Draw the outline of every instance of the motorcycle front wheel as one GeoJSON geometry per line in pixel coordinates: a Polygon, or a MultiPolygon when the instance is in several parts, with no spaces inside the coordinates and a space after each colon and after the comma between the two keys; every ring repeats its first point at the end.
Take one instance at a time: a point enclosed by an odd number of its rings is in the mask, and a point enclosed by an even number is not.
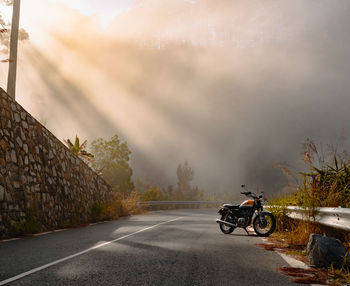
{"type": "Polygon", "coordinates": [[[253,222],[254,231],[255,231],[258,236],[261,236],[266,237],[270,235],[274,232],[276,226],[276,222],[275,218],[272,213],[266,212],[261,212],[260,214],[256,216],[253,222]]]}
{"type": "MultiPolygon", "coordinates": [[[[233,232],[235,228],[236,227],[232,227],[221,224],[219,224],[221,231],[225,234],[229,234],[233,232]]],[[[221,216],[221,220],[226,221],[227,215],[226,213],[225,215],[223,215],[221,216]]]]}

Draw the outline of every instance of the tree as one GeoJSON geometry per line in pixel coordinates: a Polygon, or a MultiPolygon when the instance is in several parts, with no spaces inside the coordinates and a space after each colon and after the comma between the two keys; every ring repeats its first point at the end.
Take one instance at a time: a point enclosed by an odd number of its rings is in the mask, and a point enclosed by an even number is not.
{"type": "Polygon", "coordinates": [[[163,189],[163,193],[164,193],[168,200],[172,200],[173,199],[175,195],[175,191],[173,185],[170,185],[166,188],[168,189],[163,189]]]}
{"type": "Polygon", "coordinates": [[[116,191],[120,191],[125,194],[129,194],[133,190],[134,186],[131,180],[132,170],[128,163],[131,152],[128,147],[126,142],[121,142],[118,135],[114,135],[109,141],[100,138],[92,142],[91,152],[94,154],[94,160],[92,164],[93,169],[98,173],[102,175],[105,179],[116,191]]]}
{"type": "Polygon", "coordinates": [[[180,164],[178,165],[177,170],[177,176],[178,180],[177,187],[178,195],[181,197],[185,197],[189,192],[191,188],[191,181],[193,180],[194,176],[194,170],[189,166],[187,161],[186,160],[184,165],[180,164]]]}
{"type": "Polygon", "coordinates": [[[177,168],[177,176],[178,180],[177,185],[177,192],[176,197],[179,199],[193,200],[198,199],[202,197],[202,193],[197,186],[195,187],[191,187],[191,182],[194,178],[194,174],[195,174],[194,170],[189,165],[187,161],[185,161],[184,165],[180,164],[177,168]]]}
{"type": "Polygon", "coordinates": [[[141,196],[141,200],[144,201],[159,201],[164,199],[164,195],[161,192],[158,187],[154,186],[152,186],[142,195],[141,196]]]}
{"type": "Polygon", "coordinates": [[[91,163],[93,158],[95,156],[85,150],[87,144],[87,140],[86,140],[80,145],[79,139],[78,136],[76,136],[74,145],[70,140],[71,139],[64,140],[70,150],[74,153],[91,163]]]}

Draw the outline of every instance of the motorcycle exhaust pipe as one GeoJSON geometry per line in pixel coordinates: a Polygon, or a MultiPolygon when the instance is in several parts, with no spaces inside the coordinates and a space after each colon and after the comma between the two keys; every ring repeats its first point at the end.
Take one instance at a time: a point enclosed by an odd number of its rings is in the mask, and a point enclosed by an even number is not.
{"type": "Polygon", "coordinates": [[[216,219],[216,222],[220,224],[223,224],[230,227],[238,227],[236,225],[219,219],[216,219]]]}

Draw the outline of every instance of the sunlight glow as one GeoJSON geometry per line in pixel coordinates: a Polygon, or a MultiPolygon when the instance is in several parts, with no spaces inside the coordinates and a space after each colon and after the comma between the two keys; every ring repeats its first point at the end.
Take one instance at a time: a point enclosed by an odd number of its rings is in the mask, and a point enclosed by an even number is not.
{"type": "MultiPolygon", "coordinates": [[[[273,5],[268,1],[221,1],[219,6],[216,1],[170,0],[22,0],[21,5],[20,26],[28,32],[30,41],[20,43],[18,67],[18,102],[60,139],[73,137],[77,134],[90,142],[99,137],[107,139],[116,133],[131,146],[134,155],[137,151],[143,156],[135,157],[135,175],[158,175],[158,179],[174,176],[177,164],[188,160],[196,171],[196,178],[202,179],[207,188],[227,189],[249,173],[244,170],[256,170],[255,176],[272,188],[270,177],[273,173],[270,167],[279,160],[282,154],[293,153],[305,137],[328,136],[327,130],[339,130],[347,114],[349,82],[347,78],[350,58],[346,46],[349,36],[347,32],[348,10],[329,1],[277,1],[273,5]],[[324,114],[332,114],[334,121],[326,121],[324,114]],[[340,100],[336,107],[334,99],[330,100],[329,94],[340,100]],[[340,21],[331,21],[338,13],[340,21]]],[[[12,8],[0,4],[0,9],[6,22],[11,20],[12,8]]],[[[7,64],[0,65],[1,83],[7,80],[7,64]]],[[[343,0],[343,5],[350,9],[350,4],[343,0]]]]}
{"type": "Polygon", "coordinates": [[[2,17],[5,22],[6,23],[7,23],[11,22],[12,14],[12,6],[7,6],[5,3],[1,3],[0,6],[0,10],[2,17]]]}
{"type": "Polygon", "coordinates": [[[134,0],[117,0],[119,1],[111,0],[92,0],[88,1],[84,0],[73,0],[75,1],[67,0],[48,0],[49,2],[54,3],[62,3],[67,6],[71,8],[75,9],[85,15],[92,16],[97,16],[101,25],[105,28],[111,22],[112,22],[119,13],[129,10],[134,0]]]}

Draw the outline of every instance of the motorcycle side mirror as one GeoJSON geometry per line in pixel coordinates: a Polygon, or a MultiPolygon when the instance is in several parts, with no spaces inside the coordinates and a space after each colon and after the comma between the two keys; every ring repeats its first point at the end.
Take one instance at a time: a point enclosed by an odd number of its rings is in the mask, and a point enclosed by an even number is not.
{"type": "Polygon", "coordinates": [[[245,184],[242,184],[241,187],[244,188],[245,188],[245,184]]]}

